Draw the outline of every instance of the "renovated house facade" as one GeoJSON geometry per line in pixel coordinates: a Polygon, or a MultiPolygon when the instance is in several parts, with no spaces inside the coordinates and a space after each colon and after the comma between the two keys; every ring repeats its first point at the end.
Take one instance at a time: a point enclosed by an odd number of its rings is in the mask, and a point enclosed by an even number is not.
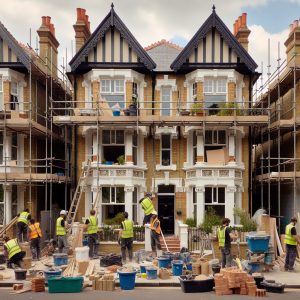
{"type": "Polygon", "coordinates": [[[138,202],[147,192],[155,192],[154,202],[165,233],[174,234],[177,222],[193,217],[199,225],[203,222],[205,211],[211,207],[220,215],[234,220],[233,209],[237,207],[248,210],[252,200],[250,191],[251,179],[251,124],[264,125],[267,121],[264,111],[258,107],[252,108],[252,88],[259,75],[256,71],[257,65],[247,52],[249,31],[245,13],[235,22],[233,34],[226,26],[216,12],[214,6],[211,14],[184,48],[164,40],[143,48],[125,25],[113,7],[95,30],[91,33],[88,18],[84,9],[77,8],[77,20],[74,26],[77,52],[70,62],[69,78],[74,88],[72,106],[64,116],[54,116],[54,124],[65,125],[74,127],[74,161],[78,181],[84,166],[89,166],[90,170],[83,188],[83,194],[78,211],[79,218],[89,214],[89,210],[96,205],[100,223],[126,210],[136,223],[142,223],[143,212],[138,202]]]}

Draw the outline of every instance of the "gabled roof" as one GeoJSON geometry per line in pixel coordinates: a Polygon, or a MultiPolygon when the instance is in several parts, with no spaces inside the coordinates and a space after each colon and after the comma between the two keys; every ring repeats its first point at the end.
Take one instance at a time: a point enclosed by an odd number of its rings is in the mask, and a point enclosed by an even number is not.
{"type": "Polygon", "coordinates": [[[137,54],[139,58],[141,63],[143,63],[148,70],[152,70],[157,66],[154,62],[135,38],[114,10],[113,3],[110,11],[108,14],[92,34],[85,44],[76,54],[70,62],[71,70],[73,71],[83,62],[85,58],[89,53],[96,45],[110,27],[115,27],[120,33],[127,41],[129,45],[137,54]]]}
{"type": "Polygon", "coordinates": [[[155,69],[155,71],[160,72],[168,72],[173,71],[170,69],[170,65],[182,50],[183,48],[179,46],[164,39],[162,39],[162,40],[152,44],[151,45],[144,48],[157,65],[155,69]]]}
{"type": "Polygon", "coordinates": [[[176,71],[180,69],[194,49],[198,46],[199,42],[203,39],[212,28],[216,28],[219,32],[223,38],[228,44],[231,48],[235,50],[238,57],[240,57],[240,61],[245,64],[248,69],[253,73],[258,66],[249,54],[242,46],[233,35],[215,11],[215,7],[213,5],[213,9],[212,13],[208,18],[203,24],[183,50],[173,62],[170,67],[176,71]]]}
{"type": "Polygon", "coordinates": [[[0,35],[3,40],[6,41],[6,42],[10,48],[15,54],[18,58],[19,60],[27,69],[28,71],[30,68],[30,58],[27,54],[22,48],[17,41],[13,36],[1,22],[0,23],[0,35]]]}

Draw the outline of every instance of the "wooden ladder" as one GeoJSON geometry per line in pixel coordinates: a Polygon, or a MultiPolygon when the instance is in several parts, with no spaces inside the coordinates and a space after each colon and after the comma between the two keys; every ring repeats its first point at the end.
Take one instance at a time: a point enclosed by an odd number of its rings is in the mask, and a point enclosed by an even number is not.
{"type": "Polygon", "coordinates": [[[10,228],[16,224],[17,222],[18,217],[14,217],[11,221],[0,230],[0,238],[2,238],[10,228]]]}
{"type": "Polygon", "coordinates": [[[83,187],[89,175],[91,168],[91,160],[89,159],[87,163],[84,167],[82,171],[73,197],[71,205],[66,218],[66,221],[68,225],[68,233],[69,233],[71,229],[75,219],[79,206],[83,190],[83,187]]]}

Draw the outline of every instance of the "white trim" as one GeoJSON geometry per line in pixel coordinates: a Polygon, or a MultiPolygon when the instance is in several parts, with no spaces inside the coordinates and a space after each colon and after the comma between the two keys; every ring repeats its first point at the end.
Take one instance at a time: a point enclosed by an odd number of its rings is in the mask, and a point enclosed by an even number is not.
{"type": "MultiPolygon", "coordinates": [[[[183,192],[184,190],[183,182],[183,178],[167,178],[167,176],[164,177],[166,178],[152,178],[151,190],[157,192],[158,190],[158,186],[161,185],[174,185],[175,187],[175,193],[178,192],[183,192]]],[[[169,172],[164,172],[167,173],[169,172]]]]}

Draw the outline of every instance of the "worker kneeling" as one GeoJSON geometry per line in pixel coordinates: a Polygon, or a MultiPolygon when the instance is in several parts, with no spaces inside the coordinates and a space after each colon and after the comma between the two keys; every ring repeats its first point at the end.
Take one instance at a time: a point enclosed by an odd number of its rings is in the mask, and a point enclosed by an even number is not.
{"type": "Polygon", "coordinates": [[[15,265],[21,268],[21,263],[26,254],[21,248],[19,244],[17,239],[11,239],[7,236],[5,236],[4,239],[4,252],[6,257],[8,257],[7,266],[9,268],[13,268],[16,266],[15,265]]]}
{"type": "Polygon", "coordinates": [[[150,220],[151,238],[151,244],[152,252],[152,256],[155,257],[157,256],[157,249],[160,250],[161,250],[160,237],[161,233],[161,229],[160,222],[158,218],[157,213],[158,212],[154,211],[152,212],[152,216],[150,220]]]}
{"type": "Polygon", "coordinates": [[[126,219],[122,222],[122,226],[120,231],[119,234],[119,241],[121,248],[122,258],[122,262],[126,264],[126,247],[128,251],[129,260],[131,263],[133,255],[132,251],[133,237],[133,230],[134,224],[132,220],[128,220],[128,213],[124,211],[124,217],[126,219]]]}

